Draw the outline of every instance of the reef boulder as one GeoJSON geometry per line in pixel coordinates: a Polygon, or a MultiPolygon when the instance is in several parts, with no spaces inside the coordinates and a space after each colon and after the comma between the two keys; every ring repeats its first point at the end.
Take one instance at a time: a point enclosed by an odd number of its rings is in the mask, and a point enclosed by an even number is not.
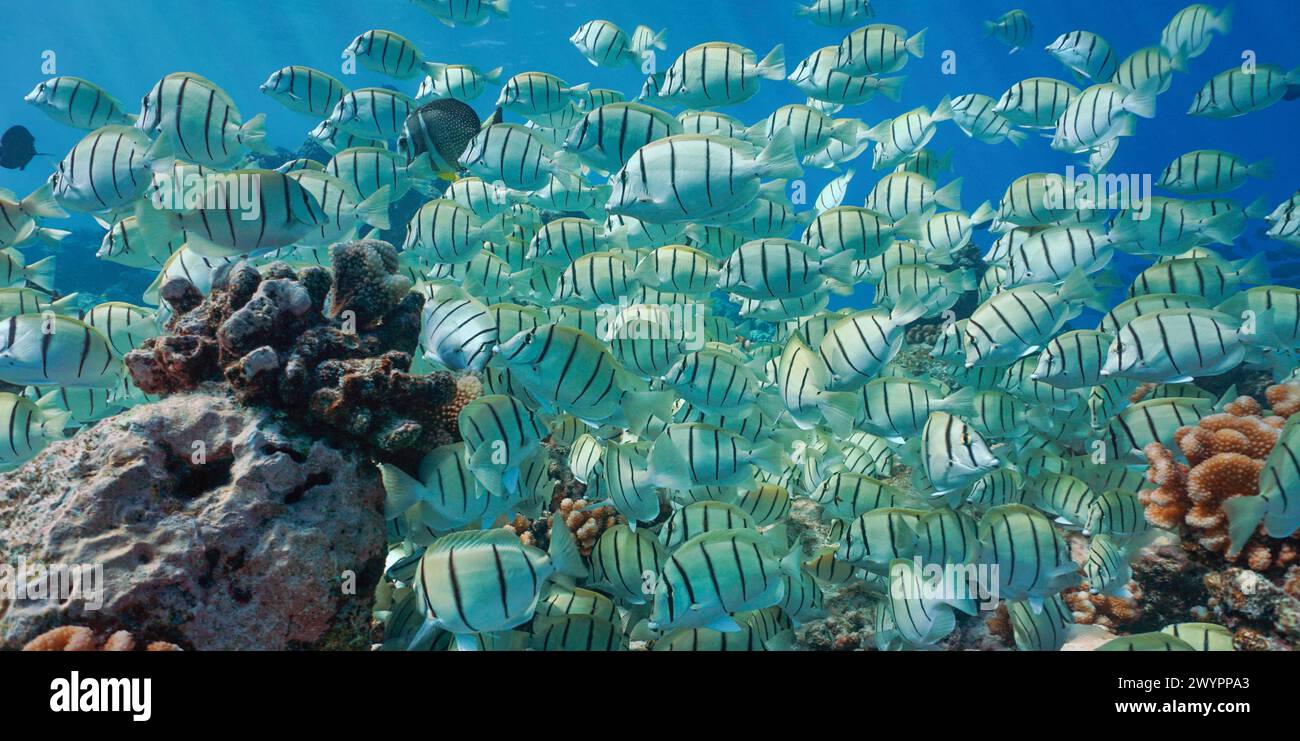
{"type": "Polygon", "coordinates": [[[88,611],[84,602],[0,598],[0,648],[16,648],[58,625],[78,624],[99,632],[127,630],[144,641],[169,641],[185,649],[367,648],[370,601],[384,564],[383,489],[376,469],[359,450],[338,447],[299,432],[269,411],[244,408],[228,395],[207,388],[132,409],[52,446],[19,469],[0,477],[0,551],[12,561],[20,554],[30,564],[102,564],[103,605],[88,611]]]}

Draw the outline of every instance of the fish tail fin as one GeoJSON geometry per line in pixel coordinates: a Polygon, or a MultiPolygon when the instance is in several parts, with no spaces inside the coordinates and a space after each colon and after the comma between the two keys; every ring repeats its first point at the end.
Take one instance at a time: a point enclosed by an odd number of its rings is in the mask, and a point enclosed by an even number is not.
{"type": "Polygon", "coordinates": [[[42,428],[47,436],[52,439],[61,439],[65,438],[65,430],[72,418],[72,411],[63,411],[46,416],[42,424],[42,428]]]}
{"type": "Polygon", "coordinates": [[[794,10],[794,14],[799,17],[809,16],[813,14],[813,9],[809,6],[805,6],[801,4],[796,4],[794,10]]]}
{"type": "Polygon", "coordinates": [[[1063,301],[1071,302],[1075,301],[1087,303],[1096,299],[1096,289],[1085,271],[1080,268],[1075,268],[1068,274],[1058,290],[1058,297],[1063,301]]]}
{"type": "Polygon", "coordinates": [[[825,277],[851,287],[855,281],[854,276],[854,253],[849,250],[845,250],[820,261],[819,272],[825,277]]]}
{"type": "Polygon", "coordinates": [[[395,466],[385,463],[378,463],[381,479],[386,493],[385,502],[385,517],[390,518],[399,516],[424,498],[425,488],[421,482],[395,466]]]}
{"type": "Polygon", "coordinates": [[[802,176],[803,172],[798,160],[792,132],[788,129],[781,129],[772,138],[759,154],[755,163],[758,175],[773,178],[797,178],[802,176]]]}
{"type": "Polygon", "coordinates": [[[51,303],[50,308],[56,315],[78,317],[80,313],[77,304],[79,297],[79,293],[74,292],[58,299],[51,303]]]}
{"type": "Polygon", "coordinates": [[[1247,169],[1248,176],[1258,179],[1268,179],[1272,177],[1273,169],[1273,163],[1272,158],[1266,158],[1249,165],[1247,169]]]}
{"type": "Polygon", "coordinates": [[[1270,214],[1271,209],[1265,196],[1261,196],[1250,203],[1244,210],[1245,215],[1249,218],[1258,219],[1264,219],[1270,214]]]}
{"type": "Polygon", "coordinates": [[[136,203],[134,213],[141,240],[146,244],[167,244],[173,234],[179,230],[175,223],[178,217],[175,213],[159,207],[148,199],[142,199],[136,203]]]}
{"type": "Polygon", "coordinates": [[[887,119],[872,127],[863,133],[866,138],[876,142],[884,142],[889,140],[891,136],[893,123],[893,119],[887,119]]]}
{"type": "Polygon", "coordinates": [[[499,80],[503,73],[503,67],[499,66],[483,73],[483,77],[488,81],[495,82],[499,80]]]}
{"type": "Polygon", "coordinates": [[[1015,146],[1019,148],[1028,140],[1028,134],[1019,130],[1009,130],[1006,135],[1006,138],[1015,146]]]}
{"type": "Polygon", "coordinates": [[[1202,230],[1204,234],[1216,243],[1220,244],[1231,245],[1244,229],[1246,215],[1242,211],[1233,209],[1213,216],[1206,220],[1202,230]]]}
{"type": "Polygon", "coordinates": [[[919,240],[922,234],[924,222],[932,215],[926,211],[915,211],[905,215],[892,223],[894,235],[900,235],[909,240],[919,240]]]}
{"type": "Polygon", "coordinates": [[[421,155],[406,165],[405,173],[407,177],[412,180],[432,180],[439,176],[432,163],[431,158],[427,152],[421,155]]]}
{"type": "Polygon", "coordinates": [[[1235,8],[1233,3],[1228,3],[1215,15],[1214,24],[1216,30],[1223,34],[1229,33],[1232,26],[1235,8]]]}
{"type": "Polygon", "coordinates": [[[963,179],[957,178],[934,193],[934,199],[937,204],[953,210],[960,210],[960,197],[963,179]]]}
{"type": "Polygon", "coordinates": [[[993,20],[985,20],[983,23],[984,36],[987,37],[996,32],[999,26],[998,22],[993,20]]]}
{"type": "Polygon", "coordinates": [[[1261,497],[1254,495],[1232,497],[1223,502],[1222,507],[1228,517],[1229,523],[1228,531],[1230,539],[1230,546],[1226,555],[1231,559],[1238,555],[1267,513],[1268,502],[1261,497]]]}
{"type": "Polygon", "coordinates": [[[668,29],[664,28],[654,34],[648,46],[661,50],[666,50],[667,48],[666,37],[668,29]]]}
{"type": "Polygon", "coordinates": [[[950,248],[945,245],[936,245],[925,251],[925,262],[933,265],[946,266],[952,265],[955,261],[950,248]]]}
{"type": "Polygon", "coordinates": [[[936,106],[930,117],[932,122],[946,121],[952,119],[953,114],[950,96],[945,95],[936,106]]]}
{"type": "Polygon", "coordinates": [[[973,226],[978,226],[990,221],[996,216],[997,212],[992,206],[989,201],[984,201],[975,211],[970,217],[970,221],[973,226]]]}
{"type": "Polygon", "coordinates": [[[70,215],[59,205],[53,193],[53,186],[48,182],[19,202],[20,209],[25,213],[34,218],[66,218],[70,215]]]}
{"type": "Polygon", "coordinates": [[[151,144],[145,155],[145,160],[148,164],[150,170],[155,173],[162,173],[171,169],[176,161],[174,148],[169,133],[165,130],[158,134],[151,144]]]}
{"type": "Polygon", "coordinates": [[[40,241],[49,246],[56,247],[60,245],[62,241],[72,233],[70,231],[41,227],[35,228],[35,235],[40,241]]]}
{"type": "Polygon", "coordinates": [[[1270,279],[1270,273],[1266,254],[1262,252],[1252,257],[1233,264],[1236,269],[1237,277],[1244,283],[1252,285],[1259,285],[1266,284],[1270,279]]]}
{"type": "Polygon", "coordinates": [[[641,391],[628,393],[623,402],[623,409],[628,422],[629,429],[638,434],[643,431],[651,416],[668,422],[672,420],[672,407],[674,398],[671,392],[663,391],[641,391]]]}
{"type": "Polygon", "coordinates": [[[893,307],[890,314],[890,322],[895,326],[901,327],[923,318],[928,312],[928,308],[915,291],[908,287],[903,290],[893,307]]]}
{"type": "Polygon", "coordinates": [[[891,101],[899,101],[901,98],[903,85],[907,76],[893,76],[895,77],[878,78],[876,86],[877,91],[891,101]]]}
{"type": "Polygon", "coordinates": [[[923,58],[925,50],[925,38],[928,28],[924,28],[906,40],[905,47],[908,53],[918,58],[923,58]]]}
{"type": "Polygon", "coordinates": [[[390,186],[384,185],[357,205],[355,211],[357,218],[367,225],[383,230],[390,228],[389,210],[391,190],[390,186]]]}
{"type": "Polygon", "coordinates": [[[254,152],[265,154],[271,154],[275,150],[271,149],[266,140],[267,136],[265,128],[266,117],[264,113],[259,113],[239,127],[238,137],[240,142],[254,152]]]}
{"type": "Polygon", "coordinates": [[[862,125],[858,120],[849,118],[835,120],[832,127],[831,137],[846,144],[855,145],[859,139],[862,125]]]}
{"type": "Polygon", "coordinates": [[[785,53],[783,44],[777,44],[757,65],[756,72],[759,77],[775,80],[782,80],[786,77],[785,66],[785,53]]]}
{"type": "Polygon", "coordinates": [[[1137,116],[1149,119],[1154,118],[1156,111],[1156,100],[1158,88],[1160,81],[1160,77],[1152,77],[1142,82],[1137,89],[1129,93],[1122,102],[1123,109],[1137,116]]]}
{"type": "Polygon", "coordinates": [[[548,553],[554,566],[558,573],[578,579],[585,579],[588,575],[588,568],[581,555],[575,536],[559,515],[553,515],[551,522],[551,538],[548,553]]]}
{"type": "Polygon", "coordinates": [[[27,281],[44,290],[48,291],[53,288],[56,268],[56,256],[52,255],[24,267],[24,273],[27,281]]]}
{"type": "Polygon", "coordinates": [[[818,402],[818,407],[827,425],[835,436],[842,439],[850,436],[853,431],[853,427],[858,411],[858,405],[859,397],[852,392],[822,392],[818,402]]]}
{"type": "Polygon", "coordinates": [[[955,292],[961,293],[978,289],[978,279],[974,270],[962,270],[960,271],[954,271],[949,273],[951,283],[950,288],[955,292]]]}
{"type": "Polygon", "coordinates": [[[750,453],[750,462],[762,470],[776,476],[782,475],[790,462],[789,458],[780,442],[776,440],[769,439],[753,447],[750,453]]]}
{"type": "Polygon", "coordinates": [[[1031,408],[1025,415],[1025,420],[1030,426],[1039,431],[1046,433],[1052,431],[1055,425],[1052,413],[1054,411],[1052,407],[1039,405],[1031,408]]]}
{"type": "Polygon", "coordinates": [[[502,18],[509,18],[509,0],[492,0],[489,6],[493,13],[502,18]]]}
{"type": "Polygon", "coordinates": [[[966,417],[970,416],[973,412],[975,396],[979,392],[973,387],[967,386],[938,401],[932,408],[947,412],[952,415],[966,417]]]}

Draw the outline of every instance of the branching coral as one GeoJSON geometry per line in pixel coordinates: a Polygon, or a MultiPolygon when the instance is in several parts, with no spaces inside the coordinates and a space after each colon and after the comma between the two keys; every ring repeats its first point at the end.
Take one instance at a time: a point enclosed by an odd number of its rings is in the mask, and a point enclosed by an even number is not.
{"type": "MultiPolygon", "coordinates": [[[[564,498],[558,504],[555,510],[570,531],[574,533],[582,555],[588,556],[604,531],[627,521],[610,506],[590,508],[588,500],[564,498]]],[[[516,533],[524,543],[542,548],[548,547],[550,535],[550,521],[546,516],[531,520],[517,514],[515,520],[505,527],[516,533]]]]}
{"type": "MultiPolygon", "coordinates": [[[[1197,546],[1212,553],[1226,554],[1229,548],[1228,519],[1222,504],[1232,497],[1258,495],[1262,463],[1277,442],[1280,427],[1288,415],[1300,408],[1300,384],[1286,384],[1271,386],[1265,393],[1275,413],[1266,417],[1260,403],[1245,395],[1227,404],[1223,412],[1205,417],[1195,426],[1181,427],[1175,434],[1176,446],[1188,463],[1175,461],[1175,452],[1156,442],[1144,449],[1149,464],[1147,479],[1159,488],[1141,493],[1148,520],[1157,526],[1180,531],[1197,546]]],[[[1277,542],[1258,532],[1242,549],[1240,556],[1256,572],[1296,562],[1300,544],[1291,538],[1277,542]]]]}
{"type": "Polygon", "coordinates": [[[1143,613],[1139,603],[1143,594],[1135,582],[1129,582],[1127,587],[1131,594],[1130,599],[1091,593],[1084,587],[1075,587],[1062,592],[1062,598],[1072,612],[1076,624],[1085,625],[1099,625],[1115,631],[1140,619],[1143,613]]]}
{"type": "Polygon", "coordinates": [[[296,271],[281,262],[258,269],[247,263],[237,263],[215,276],[209,297],[196,302],[196,291],[183,278],[170,281],[162,289],[176,314],[164,335],[148,340],[125,359],[137,386],[147,393],[171,393],[193,389],[204,383],[224,380],[241,402],[282,409],[299,421],[319,423],[357,439],[389,458],[416,460],[423,452],[459,439],[455,423],[448,423],[448,404],[471,389],[460,389],[450,373],[410,374],[411,356],[418,342],[423,297],[410,291],[410,280],[397,274],[396,251],[386,243],[366,240],[333,246],[334,270],[310,266],[296,271]]]}
{"type": "MultiPolygon", "coordinates": [[[[90,628],[83,626],[62,626],[42,633],[23,646],[23,651],[64,651],[68,652],[89,651],[132,651],[137,649],[137,642],[130,632],[123,630],[115,631],[102,642],[90,628]]],[[[179,647],[172,643],[155,641],[145,645],[143,651],[181,651],[179,647]]]]}

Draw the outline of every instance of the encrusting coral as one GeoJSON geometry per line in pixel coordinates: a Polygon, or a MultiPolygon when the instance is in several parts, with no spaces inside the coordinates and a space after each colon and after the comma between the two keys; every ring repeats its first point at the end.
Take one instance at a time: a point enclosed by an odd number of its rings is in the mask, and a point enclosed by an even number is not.
{"type": "MultiPolygon", "coordinates": [[[[49,652],[54,651],[74,652],[85,651],[108,651],[117,652],[138,650],[137,642],[130,632],[123,630],[116,631],[101,641],[89,627],[68,625],[54,628],[37,636],[23,646],[23,651],[49,652]]],[[[144,645],[143,650],[152,652],[177,651],[183,650],[175,644],[162,641],[154,641],[144,645]]]]}
{"type": "Polygon", "coordinates": [[[448,419],[449,405],[462,392],[451,373],[412,374],[411,363],[418,341],[424,299],[398,271],[396,252],[388,243],[364,240],[332,246],[333,271],[314,266],[295,270],[280,262],[257,268],[245,262],[234,263],[215,276],[210,294],[204,299],[183,277],[170,280],[161,290],[175,314],[165,333],[128,354],[125,361],[137,386],[147,393],[165,394],[191,390],[204,383],[225,380],[240,402],[281,409],[300,422],[319,423],[360,441],[387,458],[415,460],[425,451],[459,440],[456,424],[448,419]]]}
{"type": "MultiPolygon", "coordinates": [[[[1223,412],[1206,416],[1196,425],[1179,428],[1175,434],[1175,444],[1188,463],[1177,462],[1174,451],[1155,441],[1144,448],[1148,463],[1147,479],[1158,487],[1141,493],[1148,520],[1157,526],[1182,532],[1185,546],[1193,544],[1206,551],[1226,555],[1229,549],[1228,518],[1222,506],[1225,500],[1239,496],[1256,496],[1259,492],[1259,479],[1264,460],[1277,442],[1282,423],[1300,407],[1300,384],[1282,384],[1269,387],[1265,393],[1274,413],[1266,416],[1262,407],[1253,397],[1242,396],[1226,405],[1223,412]]],[[[1294,537],[1276,541],[1257,531],[1237,556],[1256,572],[1285,566],[1298,560],[1300,544],[1294,537]]]]}

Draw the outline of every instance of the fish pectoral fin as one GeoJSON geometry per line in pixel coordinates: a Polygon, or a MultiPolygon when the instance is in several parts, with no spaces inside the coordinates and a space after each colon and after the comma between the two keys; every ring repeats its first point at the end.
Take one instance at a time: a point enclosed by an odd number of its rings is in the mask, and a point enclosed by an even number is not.
{"type": "MultiPolygon", "coordinates": [[[[704,627],[724,633],[739,632],[742,627],[729,615],[723,615],[710,622],[704,627]]],[[[693,610],[698,609],[698,606],[691,606],[693,610]]]]}

